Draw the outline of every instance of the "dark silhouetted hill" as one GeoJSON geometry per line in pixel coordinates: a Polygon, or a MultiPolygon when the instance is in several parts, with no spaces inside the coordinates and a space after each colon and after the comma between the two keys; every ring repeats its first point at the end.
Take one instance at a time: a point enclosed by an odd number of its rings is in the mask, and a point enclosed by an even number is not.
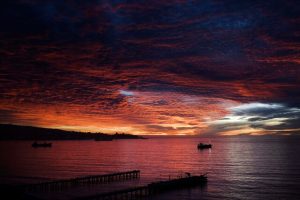
{"type": "Polygon", "coordinates": [[[53,129],[36,127],[28,126],[24,126],[5,124],[0,124],[0,140],[91,140],[93,139],[101,141],[101,140],[106,141],[117,139],[146,139],[136,135],[127,134],[121,133],[123,134],[118,134],[118,133],[111,135],[110,134],[85,132],[68,131],[57,129],[53,129]]]}

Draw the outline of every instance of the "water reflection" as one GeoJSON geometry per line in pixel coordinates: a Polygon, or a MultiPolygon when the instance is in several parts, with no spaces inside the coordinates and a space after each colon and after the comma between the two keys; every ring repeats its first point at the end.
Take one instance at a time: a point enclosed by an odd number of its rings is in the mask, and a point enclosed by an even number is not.
{"type": "MultiPolygon", "coordinates": [[[[213,148],[200,151],[196,147],[200,139],[195,138],[155,138],[147,140],[120,140],[108,142],[82,141],[55,141],[52,148],[42,149],[35,149],[31,147],[31,142],[0,142],[0,154],[1,158],[0,169],[1,182],[36,182],[42,179],[59,179],[137,169],[141,170],[141,179],[136,184],[142,185],[157,180],[167,179],[188,172],[195,174],[208,173],[209,181],[207,188],[203,189],[195,188],[190,190],[178,191],[157,197],[159,199],[169,198],[173,195],[181,195],[181,199],[197,199],[200,195],[205,199],[258,199],[268,197],[288,197],[292,199],[299,194],[300,170],[300,159],[298,155],[300,152],[299,141],[285,139],[229,138],[219,138],[212,140],[213,148]]],[[[129,186],[133,183],[123,183],[129,186]]]]}

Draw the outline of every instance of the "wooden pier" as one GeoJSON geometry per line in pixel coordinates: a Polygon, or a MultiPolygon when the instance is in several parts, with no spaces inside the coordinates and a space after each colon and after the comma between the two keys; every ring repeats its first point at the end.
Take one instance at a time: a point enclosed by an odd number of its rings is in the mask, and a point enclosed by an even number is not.
{"type": "Polygon", "coordinates": [[[70,187],[74,187],[83,185],[100,184],[126,180],[136,179],[140,177],[140,170],[132,170],[134,171],[129,171],[116,173],[101,175],[96,175],[83,177],[79,177],[70,179],[61,180],[45,182],[42,183],[32,184],[20,186],[20,189],[26,191],[57,191],[70,187]]]}
{"type": "Polygon", "coordinates": [[[162,181],[151,183],[145,186],[135,187],[127,189],[109,192],[85,197],[75,198],[72,200],[102,200],[131,199],[137,199],[153,195],[158,194],[162,192],[174,189],[189,187],[198,185],[201,186],[205,185],[207,182],[207,178],[204,174],[200,176],[189,176],[182,178],[175,179],[164,181],[162,181]]]}

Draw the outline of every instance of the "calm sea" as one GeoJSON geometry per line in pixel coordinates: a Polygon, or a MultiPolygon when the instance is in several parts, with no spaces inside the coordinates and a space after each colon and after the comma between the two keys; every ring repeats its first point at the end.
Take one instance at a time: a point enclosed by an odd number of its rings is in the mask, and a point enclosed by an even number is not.
{"type": "Polygon", "coordinates": [[[151,182],[180,176],[186,172],[197,175],[208,172],[208,181],[207,186],[202,188],[198,187],[167,192],[150,199],[201,199],[205,200],[220,199],[300,199],[300,140],[289,137],[272,138],[256,137],[245,137],[205,139],[186,137],[158,137],[145,140],[137,140],[97,141],[53,141],[53,148],[39,148],[35,149],[31,147],[31,142],[0,142],[0,182],[12,184],[21,183],[32,183],[50,180],[131,170],[141,170],[141,179],[117,183],[69,189],[57,192],[36,193],[35,195],[46,199],[68,199],[74,197],[96,194],[101,192],[141,185],[151,182]],[[212,149],[199,151],[196,146],[200,142],[210,142],[214,145],[212,149]]]}

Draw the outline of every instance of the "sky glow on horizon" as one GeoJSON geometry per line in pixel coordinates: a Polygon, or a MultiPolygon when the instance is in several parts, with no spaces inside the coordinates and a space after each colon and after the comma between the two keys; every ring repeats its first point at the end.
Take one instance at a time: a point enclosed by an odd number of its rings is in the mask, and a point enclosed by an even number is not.
{"type": "Polygon", "coordinates": [[[2,24],[0,34],[0,123],[36,126],[69,130],[113,133],[118,132],[146,135],[202,135],[206,136],[247,134],[252,135],[289,135],[300,134],[300,8],[299,1],[254,1],[250,0],[242,1],[151,1],[151,4],[138,1],[105,1],[63,2],[59,0],[14,0],[1,2],[0,17],[2,24]]]}

